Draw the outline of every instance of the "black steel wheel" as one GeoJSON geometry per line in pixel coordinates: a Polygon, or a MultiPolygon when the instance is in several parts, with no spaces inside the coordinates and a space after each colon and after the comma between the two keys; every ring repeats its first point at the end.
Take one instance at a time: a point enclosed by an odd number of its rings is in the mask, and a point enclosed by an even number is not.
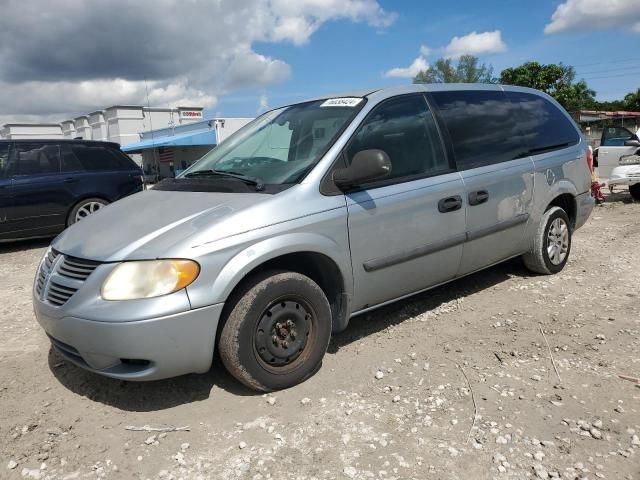
{"type": "Polygon", "coordinates": [[[271,271],[259,274],[249,279],[230,300],[224,316],[225,321],[218,344],[221,359],[229,372],[244,384],[258,391],[271,391],[291,387],[307,379],[319,369],[330,339],[331,329],[331,312],[327,298],[321,288],[308,277],[294,272],[271,271]]]}

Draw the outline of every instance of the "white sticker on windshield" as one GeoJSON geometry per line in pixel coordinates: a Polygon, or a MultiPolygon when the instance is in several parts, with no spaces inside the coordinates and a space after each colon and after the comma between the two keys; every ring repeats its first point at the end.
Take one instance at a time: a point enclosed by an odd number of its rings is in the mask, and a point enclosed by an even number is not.
{"type": "Polygon", "coordinates": [[[323,102],[319,107],[354,107],[359,104],[362,100],[362,98],[346,97],[336,98],[329,99],[323,102]]]}

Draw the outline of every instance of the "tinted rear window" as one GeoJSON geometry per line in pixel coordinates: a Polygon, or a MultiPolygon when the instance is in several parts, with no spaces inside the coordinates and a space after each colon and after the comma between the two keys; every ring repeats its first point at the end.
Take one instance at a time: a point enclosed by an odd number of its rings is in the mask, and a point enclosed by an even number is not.
{"type": "Polygon", "coordinates": [[[506,92],[506,97],[514,104],[519,105],[518,120],[518,126],[522,133],[532,155],[563,148],[577,144],[579,140],[579,135],[574,125],[560,109],[546,99],[537,95],[521,92],[506,92]]]}
{"type": "Polygon", "coordinates": [[[130,161],[120,156],[110,148],[102,146],[76,145],[72,145],[72,150],[83,170],[92,171],[118,170],[129,169],[133,168],[130,161]]]}
{"type": "Polygon", "coordinates": [[[436,92],[432,94],[451,139],[458,168],[462,170],[493,164],[520,158],[528,154],[528,148],[516,121],[520,106],[507,100],[503,92],[499,91],[449,91],[447,92],[436,92]]]}

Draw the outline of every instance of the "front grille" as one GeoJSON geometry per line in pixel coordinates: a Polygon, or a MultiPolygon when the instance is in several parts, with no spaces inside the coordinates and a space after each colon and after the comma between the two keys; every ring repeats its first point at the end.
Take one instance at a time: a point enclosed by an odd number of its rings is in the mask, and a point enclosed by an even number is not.
{"type": "Polygon", "coordinates": [[[57,306],[60,306],[67,302],[70,297],[78,290],[77,288],[69,287],[60,284],[53,281],[51,281],[47,294],[47,300],[48,302],[57,306]]]}
{"type": "Polygon", "coordinates": [[[35,290],[38,297],[43,301],[57,307],[64,305],[78,290],[84,282],[101,263],[64,255],[52,249],[51,248],[45,257],[36,276],[35,290]]]}
{"type": "Polygon", "coordinates": [[[84,281],[97,267],[100,263],[92,261],[80,259],[68,256],[65,255],[57,270],[59,274],[70,278],[84,281]]]}
{"type": "Polygon", "coordinates": [[[52,249],[49,250],[42,263],[36,278],[36,291],[39,296],[41,296],[46,283],[47,279],[51,273],[53,266],[60,253],[52,249]]]}

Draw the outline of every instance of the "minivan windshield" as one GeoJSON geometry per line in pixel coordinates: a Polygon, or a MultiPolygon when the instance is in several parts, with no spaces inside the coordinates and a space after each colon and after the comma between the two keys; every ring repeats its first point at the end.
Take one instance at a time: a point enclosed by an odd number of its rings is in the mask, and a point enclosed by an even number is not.
{"type": "Polygon", "coordinates": [[[272,110],[264,114],[241,129],[212,150],[179,176],[179,178],[205,178],[228,179],[232,181],[243,180],[259,185],[269,184],[278,185],[296,183],[310,170],[333,143],[365,103],[364,99],[357,98],[312,101],[272,110]],[[340,102],[335,100],[348,100],[340,102]]]}

